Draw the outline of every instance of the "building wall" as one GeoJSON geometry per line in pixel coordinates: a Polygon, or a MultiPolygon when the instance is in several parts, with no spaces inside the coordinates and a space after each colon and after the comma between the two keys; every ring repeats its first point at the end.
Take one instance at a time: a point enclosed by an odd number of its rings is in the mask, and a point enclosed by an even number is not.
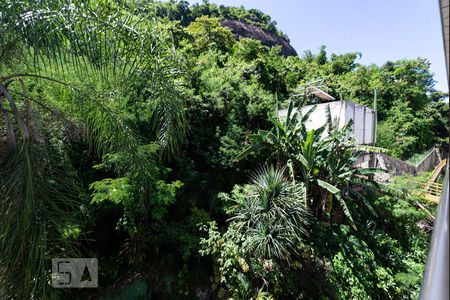
{"type": "MultiPolygon", "coordinates": [[[[375,154],[376,163],[374,167],[385,170],[391,174],[396,176],[400,175],[409,174],[414,176],[424,172],[432,171],[437,167],[440,162],[442,158],[442,154],[440,153],[440,149],[435,148],[416,166],[412,165],[407,162],[394,158],[386,154],[380,153],[375,154]]],[[[370,153],[365,153],[356,160],[354,166],[360,168],[365,168],[369,167],[369,162],[371,158],[372,154],[370,153]]]]}
{"type": "MultiPolygon", "coordinates": [[[[339,127],[341,128],[351,120],[353,120],[353,124],[352,131],[358,142],[358,144],[364,144],[371,145],[374,141],[373,130],[375,114],[373,110],[367,107],[359,105],[349,101],[335,101],[318,104],[316,108],[305,125],[307,130],[316,129],[323,125],[327,122],[326,113],[327,106],[330,106],[331,116],[333,120],[339,120],[339,127]]],[[[304,116],[314,105],[309,105],[302,108],[301,111],[304,116]]],[[[284,118],[287,114],[287,109],[279,111],[279,115],[284,118]]]]}

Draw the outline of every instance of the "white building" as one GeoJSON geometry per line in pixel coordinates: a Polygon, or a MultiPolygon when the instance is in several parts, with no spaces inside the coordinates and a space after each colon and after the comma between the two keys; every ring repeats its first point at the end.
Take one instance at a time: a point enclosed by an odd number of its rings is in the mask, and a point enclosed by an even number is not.
{"type": "MultiPolygon", "coordinates": [[[[308,120],[305,124],[307,130],[316,129],[325,124],[326,122],[326,107],[330,106],[331,115],[333,120],[338,119],[340,128],[341,128],[351,120],[353,121],[352,131],[357,140],[358,144],[369,145],[373,145],[375,138],[374,138],[376,122],[376,114],[374,110],[364,106],[348,101],[334,101],[318,104],[315,110],[310,116],[308,120]]],[[[301,111],[303,115],[315,105],[309,105],[302,108],[301,111]]],[[[288,109],[279,110],[280,117],[286,117],[288,109]]]]}

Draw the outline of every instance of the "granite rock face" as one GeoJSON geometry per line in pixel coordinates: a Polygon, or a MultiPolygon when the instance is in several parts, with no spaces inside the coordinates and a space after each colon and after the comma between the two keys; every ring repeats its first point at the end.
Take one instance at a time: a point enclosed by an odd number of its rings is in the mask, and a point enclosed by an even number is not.
{"type": "Polygon", "coordinates": [[[221,21],[221,25],[231,29],[234,35],[235,39],[238,39],[240,36],[254,39],[259,40],[263,43],[262,44],[270,47],[278,45],[282,45],[282,55],[287,56],[293,56],[297,55],[297,53],[287,40],[274,34],[267,31],[255,25],[242,22],[241,21],[224,19],[226,20],[221,21]]]}

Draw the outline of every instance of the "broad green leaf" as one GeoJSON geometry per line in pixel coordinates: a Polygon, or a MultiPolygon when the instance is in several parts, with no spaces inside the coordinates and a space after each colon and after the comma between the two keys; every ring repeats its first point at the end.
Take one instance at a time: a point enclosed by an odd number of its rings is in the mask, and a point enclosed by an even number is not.
{"type": "Polygon", "coordinates": [[[326,189],[333,194],[336,194],[340,192],[340,190],[336,187],[327,182],[323,181],[319,179],[317,179],[317,181],[318,185],[326,189]]]}
{"type": "Polygon", "coordinates": [[[341,206],[345,215],[347,216],[353,229],[357,229],[356,227],[353,219],[346,203],[344,199],[339,194],[335,194],[336,198],[341,206]]]}
{"type": "Polygon", "coordinates": [[[301,117],[302,121],[302,123],[307,122],[305,121],[309,120],[310,115],[316,110],[317,106],[318,105],[315,105],[310,109],[301,117]]]}
{"type": "Polygon", "coordinates": [[[302,163],[304,167],[309,168],[310,166],[309,162],[308,161],[303,155],[299,153],[297,156],[297,159],[302,163]]]}
{"type": "Polygon", "coordinates": [[[249,154],[253,152],[254,148],[255,147],[251,146],[245,149],[240,153],[236,156],[235,161],[238,161],[244,158],[249,155],[249,154]]]}
{"type": "Polygon", "coordinates": [[[366,145],[359,145],[355,146],[356,150],[367,152],[382,153],[389,153],[390,150],[385,148],[372,146],[366,145]]]}

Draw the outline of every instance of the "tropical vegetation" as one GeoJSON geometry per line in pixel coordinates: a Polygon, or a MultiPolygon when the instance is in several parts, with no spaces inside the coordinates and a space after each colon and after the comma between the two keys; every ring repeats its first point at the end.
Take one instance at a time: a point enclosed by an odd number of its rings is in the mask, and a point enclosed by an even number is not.
{"type": "MultiPolygon", "coordinates": [[[[229,19],[256,26],[279,38],[289,41],[269,16],[257,10],[213,5],[207,1],[191,6],[186,1],[9,1],[0,2],[0,299],[71,299],[113,297],[114,292],[124,286],[143,288],[149,299],[417,299],[430,237],[434,207],[405,192],[405,183],[381,185],[373,180],[374,168],[359,169],[352,167],[361,153],[350,133],[351,123],[341,127],[328,111],[326,124],[315,130],[307,130],[305,124],[315,108],[301,115],[301,108],[315,100],[303,92],[305,85],[314,80],[320,88],[337,97],[372,107],[375,92],[379,119],[378,146],[389,149],[391,155],[405,160],[434,146],[448,146],[445,94],[435,90],[429,62],[422,58],[366,66],[358,63],[359,53],[328,55],[324,46],[315,54],[309,51],[299,56],[282,56],[280,46],[268,46],[262,41],[236,35],[220,21],[229,19]],[[100,287],[96,289],[56,289],[51,286],[51,260],[60,257],[98,257],[100,287]],[[286,119],[276,114],[279,108],[289,108],[286,119]]],[[[137,293],[126,290],[129,296],[138,299],[137,293]]]]}

